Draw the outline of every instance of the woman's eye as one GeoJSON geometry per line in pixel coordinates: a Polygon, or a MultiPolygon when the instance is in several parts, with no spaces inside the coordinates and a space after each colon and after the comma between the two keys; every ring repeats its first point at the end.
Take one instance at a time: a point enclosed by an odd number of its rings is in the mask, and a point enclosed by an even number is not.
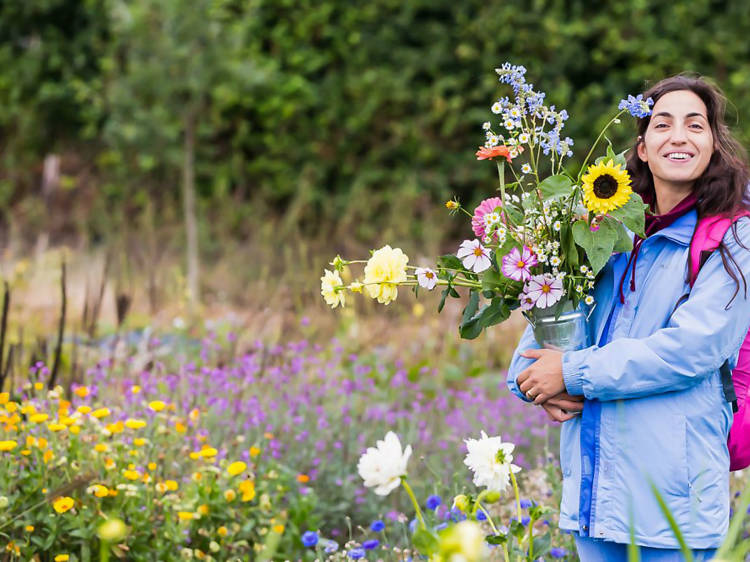
{"type": "Polygon", "coordinates": [[[690,127],[695,129],[697,130],[701,130],[703,129],[702,125],[695,123],[696,124],[691,124],[690,127]]]}
{"type": "Polygon", "coordinates": [[[667,127],[667,124],[665,123],[658,123],[653,127],[656,128],[662,128],[667,127]]]}

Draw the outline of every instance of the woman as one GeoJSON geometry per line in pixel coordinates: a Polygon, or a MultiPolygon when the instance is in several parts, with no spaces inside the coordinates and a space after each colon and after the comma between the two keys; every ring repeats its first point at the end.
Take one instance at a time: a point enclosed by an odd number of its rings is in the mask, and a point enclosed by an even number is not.
{"type": "Polygon", "coordinates": [[[688,250],[698,217],[722,213],[735,214],[745,208],[742,201],[749,174],[746,155],[724,124],[724,98],[718,90],[701,79],[679,76],[661,81],[643,94],[655,100],[651,115],[638,120],[639,135],[627,162],[634,188],[652,208],[653,215],[647,217],[646,239],[636,237],[633,252],[614,255],[598,277],[595,293],[597,305],[590,320],[595,345],[572,353],[538,349],[530,328],[525,331],[507,373],[509,388],[523,399],[542,405],[552,418],[561,422],[561,464],[564,482],[559,527],[574,532],[581,560],[627,560],[626,547],[632,534],[644,560],[682,560],[677,541],[651,487],[658,489],[697,559],[709,559],[728,531],[729,494],[727,437],[733,414],[723,392],[719,369],[728,358],[731,366],[750,325],[750,302],[745,281],[750,275],[750,219],[741,217],[727,233],[719,249],[708,257],[691,291],[687,279],[688,250]]]}

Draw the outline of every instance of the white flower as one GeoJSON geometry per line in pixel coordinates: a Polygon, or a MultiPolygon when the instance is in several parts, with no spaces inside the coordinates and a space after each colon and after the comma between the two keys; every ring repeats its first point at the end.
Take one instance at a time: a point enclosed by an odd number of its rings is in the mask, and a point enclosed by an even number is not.
{"type": "Polygon", "coordinates": [[[492,241],[492,236],[488,235],[487,235],[483,238],[483,242],[486,244],[490,244],[492,241]]]}
{"type": "Polygon", "coordinates": [[[378,495],[385,496],[398,487],[401,481],[401,477],[406,475],[406,467],[412,451],[410,444],[402,451],[400,440],[396,434],[389,431],[383,440],[378,440],[375,447],[369,447],[359,460],[358,465],[358,473],[363,478],[365,487],[375,487],[374,492],[378,495]]]}
{"type": "Polygon", "coordinates": [[[511,117],[516,118],[516,119],[521,117],[521,112],[517,107],[513,107],[509,112],[511,117]]]}
{"type": "Polygon", "coordinates": [[[426,289],[431,290],[436,286],[437,280],[437,274],[432,270],[428,268],[417,268],[415,272],[416,274],[419,286],[426,288],[426,289]]]}
{"type": "Polygon", "coordinates": [[[522,165],[521,170],[523,174],[527,174],[531,173],[532,169],[530,165],[527,163],[526,163],[522,165]]]}
{"type": "Polygon", "coordinates": [[[483,218],[484,218],[485,226],[492,226],[500,222],[500,215],[498,212],[486,213],[483,218]]]}
{"type": "Polygon", "coordinates": [[[491,134],[487,136],[487,143],[486,143],[489,147],[493,147],[497,145],[499,142],[499,140],[497,136],[493,134],[491,134]]]}
{"type": "Polygon", "coordinates": [[[558,221],[555,221],[552,226],[553,226],[553,230],[556,230],[554,231],[559,232],[561,229],[561,223],[558,219],[558,221]]]}
{"type": "Polygon", "coordinates": [[[513,453],[515,445],[511,443],[503,443],[500,436],[488,437],[486,433],[482,431],[480,440],[470,439],[465,440],[468,452],[463,462],[474,472],[473,483],[478,486],[484,486],[491,490],[502,492],[506,489],[510,482],[510,474],[519,472],[521,468],[513,464],[513,453]]]}
{"type": "Polygon", "coordinates": [[[477,273],[484,271],[491,266],[491,261],[488,249],[481,245],[480,240],[465,240],[460,246],[456,254],[459,259],[461,259],[464,267],[477,273]]]}
{"type": "Polygon", "coordinates": [[[524,144],[528,143],[529,139],[529,135],[528,134],[524,132],[519,135],[518,140],[520,143],[524,144]]]}
{"type": "Polygon", "coordinates": [[[583,287],[580,285],[576,285],[575,287],[575,291],[578,293],[583,293],[583,287]]]}
{"type": "Polygon", "coordinates": [[[515,122],[511,119],[506,119],[504,122],[504,127],[508,130],[513,130],[515,127],[515,122]]]}
{"type": "Polygon", "coordinates": [[[595,284],[595,282],[593,281],[588,281],[587,283],[587,287],[590,289],[594,288],[595,284]]]}
{"type": "Polygon", "coordinates": [[[502,109],[502,105],[498,102],[496,102],[492,105],[491,110],[494,114],[498,114],[501,113],[502,109]]]}
{"type": "Polygon", "coordinates": [[[563,297],[565,292],[561,280],[546,274],[540,274],[532,277],[526,284],[525,293],[535,301],[535,306],[539,308],[547,308],[555,304],[563,297]]]}
{"type": "Polygon", "coordinates": [[[586,274],[589,269],[586,265],[581,265],[580,268],[580,272],[584,274],[586,274]]]}
{"type": "Polygon", "coordinates": [[[591,306],[589,305],[593,304],[594,300],[593,296],[589,295],[587,296],[586,296],[584,300],[585,304],[591,306]]]}
{"type": "Polygon", "coordinates": [[[337,287],[343,287],[343,282],[341,279],[338,271],[332,271],[325,269],[323,278],[321,276],[321,294],[324,298],[325,302],[333,308],[335,308],[341,304],[342,308],[345,304],[345,296],[344,292],[340,290],[336,290],[337,287]]]}
{"type": "Polygon", "coordinates": [[[561,259],[557,256],[552,256],[549,261],[550,265],[554,267],[558,267],[561,263],[561,259]]]}
{"type": "Polygon", "coordinates": [[[488,121],[483,123],[482,128],[485,130],[489,130],[491,126],[490,122],[488,121]]]}

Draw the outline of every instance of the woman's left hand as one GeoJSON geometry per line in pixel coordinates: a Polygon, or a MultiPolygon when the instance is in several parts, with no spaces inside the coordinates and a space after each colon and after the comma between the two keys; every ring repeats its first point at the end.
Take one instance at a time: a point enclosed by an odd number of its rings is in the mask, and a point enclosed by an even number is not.
{"type": "Polygon", "coordinates": [[[519,353],[524,357],[537,360],[519,374],[516,381],[521,391],[536,404],[541,404],[550,398],[557,395],[566,390],[563,377],[562,366],[562,352],[546,349],[530,349],[519,353]]]}

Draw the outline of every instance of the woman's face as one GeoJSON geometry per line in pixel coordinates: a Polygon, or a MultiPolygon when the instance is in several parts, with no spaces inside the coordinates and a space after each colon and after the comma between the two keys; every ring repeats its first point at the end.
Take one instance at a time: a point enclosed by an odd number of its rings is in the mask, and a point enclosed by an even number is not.
{"type": "Polygon", "coordinates": [[[664,94],[654,105],[649,125],[637,150],[639,158],[648,164],[654,178],[654,184],[657,189],[670,186],[682,190],[691,188],[693,183],[706,169],[714,150],[714,139],[708,120],[706,106],[699,96],[687,89],[664,94]]]}

